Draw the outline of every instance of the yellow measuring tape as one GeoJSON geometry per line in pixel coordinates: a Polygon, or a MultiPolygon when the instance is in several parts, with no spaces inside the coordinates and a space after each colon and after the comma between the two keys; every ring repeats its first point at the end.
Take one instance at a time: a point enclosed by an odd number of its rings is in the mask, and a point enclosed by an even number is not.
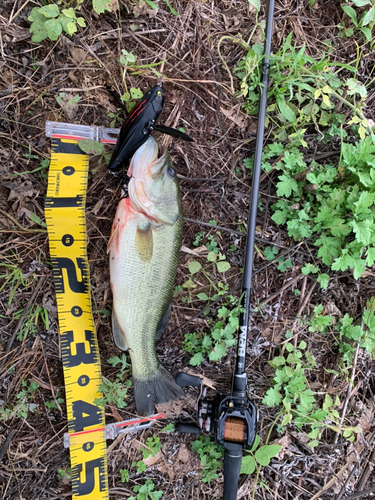
{"type": "Polygon", "coordinates": [[[47,195],[45,205],[45,213],[56,292],[60,335],[60,341],[64,373],[69,433],[64,445],[70,447],[73,500],[84,499],[96,500],[108,498],[108,487],[104,409],[94,404],[94,400],[103,397],[98,388],[101,384],[101,367],[95,327],[92,315],[86,245],[85,207],[88,171],[88,156],[82,153],[75,139],[66,139],[53,137],[52,142],[51,164],[49,171],[47,195]]]}

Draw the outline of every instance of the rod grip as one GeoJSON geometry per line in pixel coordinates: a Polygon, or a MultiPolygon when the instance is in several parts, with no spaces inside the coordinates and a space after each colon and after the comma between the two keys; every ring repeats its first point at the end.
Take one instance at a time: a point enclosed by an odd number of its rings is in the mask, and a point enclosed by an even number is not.
{"type": "Polygon", "coordinates": [[[199,434],[201,433],[201,429],[196,425],[192,424],[186,424],[179,422],[176,426],[176,431],[180,433],[188,433],[199,434]]]}
{"type": "Polygon", "coordinates": [[[223,500],[236,500],[237,496],[237,492],[240,472],[242,459],[242,446],[240,445],[238,446],[231,446],[232,450],[225,449],[224,456],[224,485],[223,500]]]}
{"type": "Polygon", "coordinates": [[[202,384],[202,379],[198,376],[191,375],[184,372],[178,372],[175,378],[175,382],[181,387],[195,386],[198,387],[202,384]]]}

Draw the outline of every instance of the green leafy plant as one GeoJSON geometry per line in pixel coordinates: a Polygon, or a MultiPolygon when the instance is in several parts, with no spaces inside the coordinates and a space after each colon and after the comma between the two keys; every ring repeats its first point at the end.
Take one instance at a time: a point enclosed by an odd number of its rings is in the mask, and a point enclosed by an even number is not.
{"type": "Polygon", "coordinates": [[[49,4],[42,7],[34,7],[31,11],[30,15],[27,19],[31,22],[30,31],[32,34],[32,41],[38,43],[48,38],[52,41],[56,41],[63,31],[70,36],[77,31],[77,25],[84,27],[86,26],[85,20],[81,17],[76,17],[76,13],[73,8],[63,9],[60,11],[58,4],[49,4]]]}
{"type": "MultiPolygon", "coordinates": [[[[219,321],[208,320],[210,327],[210,333],[193,333],[185,334],[183,349],[191,354],[190,364],[194,366],[200,365],[206,357],[211,361],[218,361],[225,356],[228,348],[234,346],[236,342],[236,333],[238,328],[240,309],[238,299],[232,296],[228,296],[226,304],[219,308],[217,312],[217,317],[219,321]]],[[[206,298],[202,297],[203,301],[206,298]]]]}
{"type": "Polygon", "coordinates": [[[114,381],[110,381],[102,375],[102,383],[99,388],[99,391],[103,393],[102,398],[96,398],[93,403],[103,407],[107,404],[113,404],[121,409],[126,407],[127,391],[131,385],[131,381],[129,378],[129,369],[130,367],[127,361],[125,353],[121,358],[117,356],[108,359],[108,363],[114,367],[121,363],[119,374],[118,372],[114,381]]]}
{"type": "Polygon", "coordinates": [[[120,469],[121,481],[123,483],[127,483],[129,481],[130,475],[129,471],[125,469],[120,469]]]}
{"type": "MultiPolygon", "coordinates": [[[[335,102],[339,101],[349,108],[352,114],[358,118],[362,123],[364,119],[362,109],[364,102],[363,95],[366,91],[363,85],[353,78],[342,81],[337,74],[343,68],[355,74],[355,68],[332,61],[323,53],[321,60],[316,61],[305,53],[305,45],[297,49],[296,43],[292,43],[292,34],[290,34],[276,54],[271,54],[270,60],[272,79],[272,84],[268,90],[268,100],[266,125],[271,122],[274,126],[274,135],[281,141],[287,141],[293,138],[293,133],[301,139],[301,144],[307,146],[302,137],[307,128],[312,126],[318,131],[323,127],[329,126],[335,121],[335,102]],[[344,92],[351,96],[357,94],[362,98],[359,102],[351,97],[344,97],[344,92]]],[[[258,91],[261,80],[261,66],[263,55],[263,45],[255,43],[251,48],[241,41],[241,45],[247,48],[247,53],[234,72],[241,81],[241,93],[246,99],[244,107],[249,114],[256,114],[258,105],[258,91]]],[[[289,181],[279,188],[288,191],[293,188],[289,181]]]]}
{"type": "Polygon", "coordinates": [[[344,19],[339,25],[339,35],[342,36],[349,37],[353,36],[354,32],[359,32],[364,35],[367,42],[372,41],[372,31],[375,21],[375,5],[373,1],[369,0],[352,0],[352,1],[340,6],[354,27],[349,24],[349,27],[344,19]],[[354,7],[360,8],[360,13],[358,17],[357,11],[354,7]]]}
{"type": "Polygon", "coordinates": [[[276,357],[268,363],[275,369],[275,375],[272,381],[272,386],[267,392],[262,402],[270,407],[277,405],[282,405],[281,413],[283,417],[280,428],[292,423],[299,429],[309,427],[308,437],[312,440],[307,445],[312,447],[316,446],[324,430],[328,428],[336,432],[343,432],[345,437],[349,440],[354,440],[354,433],[359,432],[358,428],[348,427],[342,428],[337,424],[330,423],[339,421],[339,414],[337,409],[341,403],[337,395],[334,400],[326,393],[323,404],[320,409],[313,391],[309,387],[307,376],[316,365],[315,359],[307,349],[306,342],[301,341],[298,347],[294,347],[292,343],[286,342],[285,347],[285,354],[276,357]]]}
{"type": "Polygon", "coordinates": [[[63,398],[59,396],[59,392],[57,392],[55,400],[47,401],[45,401],[45,406],[47,410],[47,412],[51,412],[53,410],[57,410],[59,405],[64,403],[64,398],[63,398]]]}
{"type": "Polygon", "coordinates": [[[260,442],[260,438],[257,434],[252,448],[249,452],[245,454],[242,460],[241,467],[241,474],[252,474],[255,470],[257,466],[265,466],[269,465],[271,459],[277,456],[277,455],[283,447],[279,445],[269,445],[267,444],[259,447],[260,442]]]}
{"type": "Polygon", "coordinates": [[[346,313],[343,317],[338,320],[334,327],[334,318],[328,315],[323,314],[323,306],[319,305],[315,307],[313,314],[308,323],[310,331],[326,334],[331,330],[336,332],[334,344],[338,347],[338,351],[342,354],[340,362],[342,367],[347,370],[352,364],[357,344],[373,357],[375,356],[375,318],[374,314],[375,308],[375,301],[373,298],[367,301],[367,305],[360,320],[357,322],[346,313]]]}
{"type": "MultiPolygon", "coordinates": [[[[21,341],[28,337],[28,336],[37,334],[40,326],[43,326],[47,331],[49,328],[49,318],[48,311],[41,305],[37,305],[34,309],[30,309],[24,318],[22,322],[21,326],[17,335],[17,339],[21,341]]],[[[14,313],[14,319],[20,319],[24,311],[25,310],[21,309],[14,313]]]]}
{"type": "Polygon", "coordinates": [[[142,91],[138,88],[130,88],[130,92],[125,92],[121,97],[121,99],[125,104],[127,111],[129,112],[133,109],[135,105],[137,100],[141,98],[143,95],[142,91]]]}
{"type": "Polygon", "coordinates": [[[141,473],[145,471],[147,467],[144,460],[150,457],[156,457],[157,453],[161,450],[162,446],[161,442],[159,437],[155,436],[147,437],[146,443],[142,446],[140,450],[142,453],[143,459],[137,462],[133,461],[132,463],[132,467],[137,467],[137,473],[141,473]]]}
{"type": "Polygon", "coordinates": [[[218,477],[217,471],[222,467],[223,447],[219,446],[215,443],[207,436],[200,436],[198,440],[193,441],[191,444],[192,449],[199,455],[202,466],[201,475],[202,482],[209,483],[213,480],[217,479],[218,477]]]}
{"type": "MultiPolygon", "coordinates": [[[[68,1],[58,0],[57,3],[46,4],[41,7],[33,7],[27,20],[31,22],[30,31],[32,34],[32,41],[38,43],[48,38],[52,41],[56,41],[64,31],[67,35],[72,35],[77,32],[77,26],[86,27],[85,21],[83,17],[77,17],[76,11],[79,11],[83,3],[83,0],[68,1]],[[66,7],[62,9],[61,4],[66,7]]],[[[93,9],[97,14],[101,14],[106,11],[110,11],[111,0],[92,0],[92,5],[93,9]]]]}
{"type": "Polygon", "coordinates": [[[72,474],[71,467],[67,467],[66,469],[58,469],[58,475],[60,479],[62,479],[71,480],[72,474]]]}
{"type": "Polygon", "coordinates": [[[130,495],[129,500],[158,500],[163,496],[163,491],[159,490],[155,491],[155,485],[151,479],[147,479],[145,484],[141,486],[142,485],[135,485],[132,491],[137,494],[135,497],[130,495]]]}
{"type": "Polygon", "coordinates": [[[21,383],[21,388],[20,392],[16,396],[16,402],[14,406],[6,408],[4,405],[4,402],[0,402],[0,419],[4,421],[17,417],[27,419],[29,412],[34,413],[37,408],[38,408],[38,404],[32,403],[31,402],[35,396],[37,391],[39,388],[39,384],[36,382],[28,382],[24,380],[21,383]]]}

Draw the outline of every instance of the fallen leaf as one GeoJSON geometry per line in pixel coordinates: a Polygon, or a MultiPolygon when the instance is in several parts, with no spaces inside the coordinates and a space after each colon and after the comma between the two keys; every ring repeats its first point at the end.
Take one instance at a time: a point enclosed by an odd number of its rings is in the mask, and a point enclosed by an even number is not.
{"type": "Polygon", "coordinates": [[[70,46],[69,49],[72,59],[79,64],[83,62],[85,60],[87,53],[84,49],[79,48],[72,46],[70,46]]]}
{"type": "Polygon", "coordinates": [[[213,381],[206,377],[200,374],[196,373],[193,369],[189,368],[186,372],[187,373],[194,376],[197,376],[203,379],[203,384],[208,387],[212,389],[215,389],[215,386],[213,381]]]}
{"type": "Polygon", "coordinates": [[[178,460],[184,463],[188,462],[190,459],[190,453],[187,447],[184,443],[181,443],[178,454],[178,460]]]}
{"type": "Polygon", "coordinates": [[[181,251],[182,251],[191,255],[195,256],[199,256],[199,253],[202,253],[203,251],[207,251],[207,250],[206,246],[202,246],[198,248],[193,250],[183,245],[182,244],[181,251]]]}
{"type": "Polygon", "coordinates": [[[186,397],[179,400],[167,403],[163,403],[155,405],[158,413],[163,413],[165,419],[167,419],[180,416],[182,412],[183,407],[187,406],[194,407],[195,403],[195,399],[193,398],[186,397]]]}
{"type": "Polygon", "coordinates": [[[223,115],[233,122],[242,130],[243,130],[247,129],[250,123],[250,121],[248,117],[242,112],[237,108],[233,108],[229,110],[225,110],[227,109],[221,107],[220,109],[223,115]]]}
{"type": "Polygon", "coordinates": [[[162,454],[160,450],[155,454],[157,455],[152,456],[152,455],[148,457],[143,459],[143,462],[146,464],[144,465],[150,466],[154,465],[162,458],[162,454]]]}
{"type": "Polygon", "coordinates": [[[276,458],[280,460],[284,459],[285,456],[289,457],[293,456],[293,453],[289,448],[291,444],[291,438],[289,433],[287,433],[281,438],[273,441],[271,444],[282,446],[282,448],[277,455],[276,458]]]}
{"type": "Polygon", "coordinates": [[[163,464],[159,466],[158,467],[158,471],[165,475],[168,475],[170,480],[173,481],[175,476],[174,469],[174,465],[169,465],[163,464]]]}

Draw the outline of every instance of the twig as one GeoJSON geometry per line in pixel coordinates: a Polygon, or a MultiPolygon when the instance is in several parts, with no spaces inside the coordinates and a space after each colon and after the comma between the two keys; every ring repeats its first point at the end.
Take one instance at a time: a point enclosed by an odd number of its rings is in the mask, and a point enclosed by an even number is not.
{"type": "Polygon", "coordinates": [[[14,341],[18,333],[27,314],[30,307],[34,301],[37,295],[45,280],[45,275],[39,279],[39,281],[32,294],[20,318],[12,335],[9,339],[3,356],[0,360],[0,373],[4,366],[7,357],[12,347],[14,341]]]}
{"type": "Polygon", "coordinates": [[[4,211],[0,209],[0,213],[7,217],[8,218],[22,230],[22,231],[32,233],[38,232],[39,233],[47,233],[47,230],[41,229],[29,229],[25,228],[14,218],[11,215],[4,211]]]}
{"type": "Polygon", "coordinates": [[[350,500],[354,499],[359,498],[370,493],[371,493],[375,492],[375,484],[374,486],[366,490],[364,490],[360,492],[355,493],[346,498],[346,500],[350,500]]]}
{"type": "MultiPolygon", "coordinates": [[[[352,464],[354,461],[353,467],[349,474],[338,495],[335,500],[340,500],[345,491],[347,486],[356,470],[356,468],[360,465],[362,460],[365,456],[368,450],[367,446],[361,453],[361,454],[358,461],[357,459],[357,455],[353,456],[353,458],[348,462],[348,466],[352,464]]],[[[371,437],[369,441],[369,445],[371,446],[375,440],[375,432],[374,432],[371,437]]],[[[309,500],[316,500],[313,498],[309,500]]],[[[363,450],[364,446],[362,446],[363,450]]],[[[314,497],[317,498],[319,497],[314,497]]]]}
{"type": "MultiPolygon", "coordinates": [[[[340,426],[342,426],[346,413],[350,397],[352,393],[352,389],[354,381],[357,362],[358,355],[360,346],[360,339],[358,339],[357,345],[355,353],[353,362],[353,366],[351,375],[350,382],[348,385],[348,388],[346,397],[343,408],[342,413],[340,420],[340,426]]],[[[336,444],[338,440],[339,434],[337,432],[334,440],[334,444],[336,444]]],[[[363,327],[363,321],[362,323],[361,327],[362,325],[363,327]]]]}
{"type": "Polygon", "coordinates": [[[300,279],[301,279],[303,275],[300,274],[289,281],[279,290],[275,293],[271,295],[267,298],[264,300],[260,299],[261,306],[262,305],[264,305],[276,298],[280,293],[284,291],[299,280],[300,279]]]}
{"type": "Polygon", "coordinates": [[[8,434],[6,438],[0,451],[0,464],[5,454],[16,431],[15,429],[11,429],[8,434]]]}

